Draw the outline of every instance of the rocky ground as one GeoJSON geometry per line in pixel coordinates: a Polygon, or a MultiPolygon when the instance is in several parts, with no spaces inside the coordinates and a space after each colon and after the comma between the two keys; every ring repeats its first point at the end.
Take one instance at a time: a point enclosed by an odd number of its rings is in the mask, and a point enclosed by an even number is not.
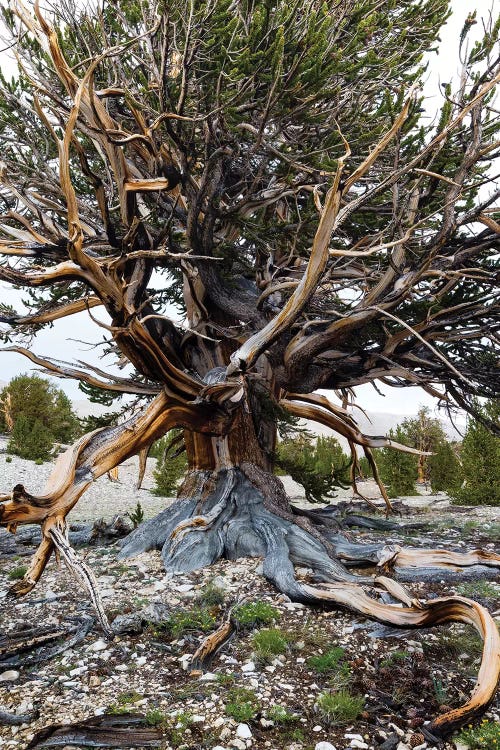
{"type": "MultiPolygon", "coordinates": [[[[26,717],[25,724],[0,726],[0,747],[25,749],[39,730],[50,725],[137,714],[161,739],[148,746],[194,750],[325,750],[353,748],[399,750],[435,747],[421,735],[421,727],[446,706],[460,705],[471,692],[479,661],[481,646],[472,629],[458,625],[402,633],[347,613],[314,609],[292,602],[278,593],[260,576],[261,560],[221,561],[211,568],[186,575],[164,577],[159,553],[149,553],[125,562],[117,560],[114,546],[87,548],[81,553],[95,572],[109,619],[120,617],[124,631],[111,642],[105,641],[96,624],[74,646],[63,644],[52,658],[38,662],[26,651],[10,664],[1,661],[8,638],[23,628],[72,624],[93,615],[86,593],[67,570],[52,561],[37,588],[21,601],[5,598],[6,589],[21,573],[27,557],[0,560],[0,711],[26,717]],[[204,637],[224,621],[228,611],[239,603],[239,628],[203,672],[191,660],[204,637]]],[[[411,499],[402,507],[401,530],[383,533],[385,540],[417,546],[442,546],[499,549],[500,525],[495,508],[450,508],[445,497],[411,499]],[[418,529],[405,528],[414,520],[429,524],[418,529]]],[[[100,480],[79,507],[77,518],[90,519],[142,504],[147,517],[163,507],[166,500],[131,488],[135,467],[132,462],[120,472],[120,484],[100,480]]],[[[424,598],[454,591],[482,600],[496,616],[500,616],[500,583],[472,581],[453,585],[440,582],[410,585],[413,595],[424,598]]],[[[36,492],[48,468],[17,459],[8,464],[0,454],[0,487],[23,481],[36,492]]],[[[374,531],[350,530],[352,536],[368,542],[377,538],[374,531]]],[[[499,704],[492,705],[486,719],[499,721],[499,704]]],[[[40,746],[70,746],[60,736],[40,746]]],[[[145,486],[151,487],[150,471],[145,486]]]]}

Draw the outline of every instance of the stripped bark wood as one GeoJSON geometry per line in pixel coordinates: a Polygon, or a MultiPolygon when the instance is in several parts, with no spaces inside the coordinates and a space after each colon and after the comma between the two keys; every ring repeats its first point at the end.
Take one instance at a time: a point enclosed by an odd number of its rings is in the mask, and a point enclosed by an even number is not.
{"type": "Polygon", "coordinates": [[[60,626],[43,626],[39,628],[31,628],[2,635],[0,633],[0,667],[30,667],[41,662],[49,660],[82,641],[94,626],[94,618],[85,615],[78,617],[70,618],[60,626]],[[60,643],[47,647],[50,642],[62,640],[60,643]]]}
{"type": "Polygon", "coordinates": [[[145,717],[138,714],[124,714],[120,716],[104,715],[87,719],[67,725],[61,724],[54,724],[37,731],[25,750],[36,750],[47,747],[61,747],[71,745],[82,747],[115,747],[119,748],[140,747],[158,747],[163,739],[163,732],[157,728],[145,726],[146,721],[145,717]]]}
{"type": "Polygon", "coordinates": [[[39,718],[39,711],[37,710],[30,712],[26,714],[17,714],[9,712],[4,710],[0,706],[0,724],[11,726],[19,726],[24,724],[28,724],[35,720],[39,718]]]}

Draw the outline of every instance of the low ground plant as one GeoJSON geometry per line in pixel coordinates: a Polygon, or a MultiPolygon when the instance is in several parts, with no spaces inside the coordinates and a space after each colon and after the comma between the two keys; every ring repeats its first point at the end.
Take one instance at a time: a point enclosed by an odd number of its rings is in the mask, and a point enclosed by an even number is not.
{"type": "Polygon", "coordinates": [[[456,740],[467,746],[471,750],[496,750],[500,745],[500,723],[493,721],[483,720],[481,724],[477,727],[470,727],[462,731],[456,738],[456,740]]]}
{"type": "Polygon", "coordinates": [[[397,650],[390,653],[381,661],[380,666],[381,668],[390,667],[394,665],[405,661],[410,658],[410,652],[403,650],[397,650]]]}
{"type": "Polygon", "coordinates": [[[194,632],[198,631],[207,632],[214,628],[216,624],[216,620],[207,607],[202,607],[196,606],[186,610],[177,610],[171,613],[170,617],[164,623],[163,628],[171,633],[174,639],[178,639],[188,632],[194,632]]]}
{"type": "Polygon", "coordinates": [[[319,695],[315,706],[325,722],[329,724],[340,724],[349,723],[357,719],[363,710],[365,702],[363,696],[351,694],[348,690],[343,689],[336,692],[324,692],[319,695]]]}
{"type": "Polygon", "coordinates": [[[233,609],[232,618],[236,625],[243,628],[249,628],[258,625],[267,625],[280,618],[280,611],[266,601],[258,601],[248,602],[237,606],[233,609]]]}
{"type": "Polygon", "coordinates": [[[278,704],[271,707],[268,712],[268,717],[273,721],[279,724],[286,724],[292,722],[299,721],[299,715],[290,712],[283,706],[278,704]]]}
{"type": "Polygon", "coordinates": [[[473,597],[494,598],[500,595],[500,589],[497,588],[492,584],[486,581],[474,581],[472,582],[466,582],[459,585],[456,590],[458,594],[468,597],[473,597]]]}
{"type": "Polygon", "coordinates": [[[285,653],[288,648],[288,641],[285,633],[279,629],[275,628],[261,630],[255,633],[252,638],[252,645],[257,658],[262,661],[270,661],[274,657],[285,653]]]}
{"type": "Polygon", "coordinates": [[[211,581],[203,587],[196,597],[195,602],[201,606],[208,607],[221,606],[224,602],[224,590],[211,581]]]}
{"type": "Polygon", "coordinates": [[[165,724],[167,720],[166,716],[160,709],[156,708],[152,708],[146,713],[145,717],[145,721],[148,726],[159,726],[165,724]]]}
{"type": "Polygon", "coordinates": [[[11,580],[15,580],[22,579],[26,573],[27,571],[27,567],[25,566],[18,566],[14,568],[9,572],[8,577],[11,580]]]}
{"type": "Polygon", "coordinates": [[[260,703],[256,695],[253,691],[243,688],[236,687],[229,690],[227,695],[228,699],[225,708],[225,713],[238,722],[247,722],[254,718],[260,709],[260,703]]]}
{"type": "MultiPolygon", "coordinates": [[[[345,656],[345,652],[343,648],[337,646],[330,649],[323,654],[312,656],[307,661],[307,666],[312,670],[320,674],[337,671],[341,668],[341,663],[345,656]]],[[[343,667],[348,666],[344,664],[343,667]]]]}

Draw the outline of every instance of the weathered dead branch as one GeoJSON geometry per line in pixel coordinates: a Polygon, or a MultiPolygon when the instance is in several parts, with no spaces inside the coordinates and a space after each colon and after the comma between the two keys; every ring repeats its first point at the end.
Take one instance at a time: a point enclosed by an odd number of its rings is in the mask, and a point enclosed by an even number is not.
{"type": "Polygon", "coordinates": [[[70,618],[63,624],[56,626],[44,626],[14,631],[0,636],[0,664],[1,668],[12,667],[30,667],[44,661],[48,661],[68,649],[81,642],[87,636],[94,624],[93,617],[83,616],[78,618],[70,618]],[[55,641],[57,642],[52,646],[47,645],[55,641]]]}
{"type": "Polygon", "coordinates": [[[137,747],[157,747],[163,739],[163,732],[157,728],[145,726],[146,722],[145,717],[138,714],[123,714],[119,716],[105,715],[91,718],[71,724],[53,724],[38,731],[25,750],[66,745],[89,747],[118,747],[122,748],[137,747]]]}

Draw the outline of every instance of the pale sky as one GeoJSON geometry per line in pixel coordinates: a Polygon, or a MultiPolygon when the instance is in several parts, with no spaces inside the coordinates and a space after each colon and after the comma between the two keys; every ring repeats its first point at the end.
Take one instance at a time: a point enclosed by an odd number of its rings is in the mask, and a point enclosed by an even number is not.
{"type": "MultiPolygon", "coordinates": [[[[495,0],[491,3],[486,0],[453,0],[453,15],[441,32],[442,41],[438,55],[432,56],[425,92],[429,102],[428,111],[438,110],[442,100],[440,84],[457,78],[459,70],[458,53],[458,36],[468,14],[477,8],[479,20],[482,13],[485,17],[491,8],[498,12],[500,0],[495,0]]],[[[96,326],[85,312],[54,323],[54,327],[47,328],[38,334],[32,348],[35,353],[67,361],[83,360],[101,366],[105,363],[99,359],[100,348],[90,347],[77,343],[71,339],[80,339],[97,344],[106,332],[96,326]]],[[[418,388],[397,389],[384,387],[385,396],[379,395],[370,384],[356,388],[357,402],[369,411],[405,415],[414,414],[420,405],[425,405],[434,411],[437,401],[418,388]]],[[[30,361],[19,355],[0,351],[0,381],[8,381],[17,374],[35,369],[30,361]]],[[[11,304],[18,310],[22,307],[19,302],[21,294],[9,288],[7,284],[0,282],[0,301],[11,304]]],[[[57,384],[64,389],[71,398],[83,398],[84,394],[78,390],[78,384],[74,381],[58,379],[57,384]]],[[[4,53],[0,58],[3,73],[9,74],[13,68],[4,53]]],[[[106,320],[105,313],[98,307],[93,312],[99,319],[106,320]]],[[[480,21],[472,30],[478,35],[481,31],[480,21]]]]}

